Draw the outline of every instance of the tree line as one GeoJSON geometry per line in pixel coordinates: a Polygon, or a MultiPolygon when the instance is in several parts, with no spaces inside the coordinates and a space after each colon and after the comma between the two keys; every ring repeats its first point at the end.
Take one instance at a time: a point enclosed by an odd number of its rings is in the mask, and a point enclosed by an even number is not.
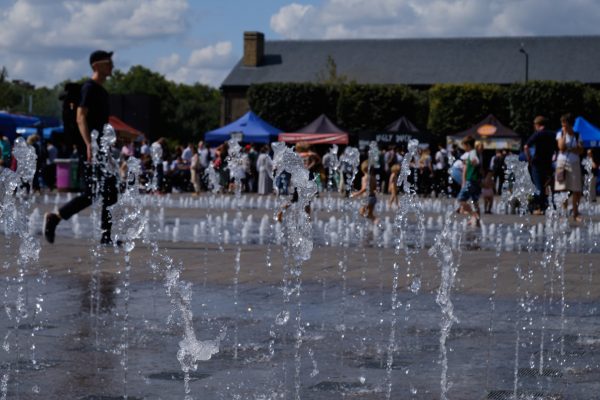
{"type": "MultiPolygon", "coordinates": [[[[199,83],[191,85],[169,81],[165,77],[142,66],[133,66],[126,72],[115,70],[112,78],[107,81],[105,85],[110,94],[138,94],[154,96],[158,102],[159,116],[156,120],[161,125],[157,128],[167,137],[174,139],[180,142],[195,141],[199,140],[205,132],[219,127],[221,96],[219,90],[199,83]]],[[[61,82],[51,88],[42,87],[38,88],[16,81],[9,81],[7,68],[1,68],[0,73],[0,109],[15,113],[30,114],[29,106],[31,97],[31,115],[62,117],[62,104],[59,97],[68,81],[61,82]]],[[[88,77],[83,77],[75,83],[83,83],[88,77]]]]}
{"type": "MultiPolygon", "coordinates": [[[[332,61],[328,75],[316,83],[269,83],[250,86],[247,93],[250,108],[268,122],[285,131],[292,131],[308,124],[323,112],[350,133],[357,135],[363,132],[381,131],[389,124],[401,116],[407,116],[419,129],[429,131],[441,141],[447,135],[465,130],[491,113],[506,125],[526,138],[532,131],[531,122],[536,115],[545,115],[552,124],[551,128],[558,127],[560,115],[567,112],[583,116],[595,125],[600,125],[600,90],[593,86],[575,82],[534,81],[509,85],[485,84],[441,84],[422,89],[401,85],[389,85],[361,84],[338,77],[332,61]]],[[[134,66],[126,72],[115,70],[112,78],[105,84],[110,94],[140,94],[154,96],[158,102],[158,130],[168,137],[179,142],[198,141],[204,133],[219,126],[221,97],[220,90],[198,83],[191,85],[169,81],[165,77],[142,66],[134,66]]],[[[31,114],[61,118],[62,107],[59,97],[67,81],[58,84],[51,88],[38,88],[9,80],[7,70],[3,67],[0,71],[0,109],[28,114],[31,101],[31,114]]]]}

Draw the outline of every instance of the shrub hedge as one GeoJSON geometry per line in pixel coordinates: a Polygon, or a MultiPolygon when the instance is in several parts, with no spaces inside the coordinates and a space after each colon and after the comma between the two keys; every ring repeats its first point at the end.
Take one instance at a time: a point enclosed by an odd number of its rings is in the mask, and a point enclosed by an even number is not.
{"type": "Polygon", "coordinates": [[[251,109],[259,115],[283,130],[292,131],[306,125],[323,112],[351,133],[380,130],[401,116],[406,116],[420,129],[427,129],[442,140],[444,136],[465,130],[491,113],[507,126],[518,132],[525,138],[532,132],[532,119],[537,115],[544,115],[550,120],[550,128],[558,128],[560,115],[570,112],[577,116],[583,116],[593,123],[600,125],[600,90],[578,82],[534,81],[503,86],[492,84],[437,84],[426,90],[417,90],[404,85],[373,85],[352,83],[336,84],[296,83],[270,83],[250,86],[247,96],[251,109]]]}
{"type": "Polygon", "coordinates": [[[336,111],[339,95],[339,86],[308,83],[268,83],[257,85],[251,85],[246,95],[251,109],[262,118],[284,131],[291,132],[306,125],[323,113],[327,114],[332,119],[336,120],[336,111]]]}
{"type": "Polygon", "coordinates": [[[401,116],[405,116],[418,126],[425,126],[427,115],[427,97],[426,92],[420,92],[406,86],[396,85],[374,85],[348,84],[341,87],[337,108],[337,120],[343,127],[351,132],[359,132],[371,130],[382,130],[401,116]]]}
{"type": "Polygon", "coordinates": [[[507,88],[499,85],[485,84],[440,84],[429,88],[429,116],[427,128],[436,135],[444,136],[462,131],[477,123],[490,114],[494,114],[500,120],[507,125],[508,103],[507,88]]]}
{"type": "Polygon", "coordinates": [[[509,95],[510,126],[517,132],[528,134],[533,130],[532,122],[536,115],[543,115],[547,117],[551,129],[558,129],[560,126],[560,116],[568,112],[572,113],[576,116],[585,114],[584,93],[585,85],[575,82],[563,82],[537,81],[524,84],[518,84],[512,85],[509,95]]]}

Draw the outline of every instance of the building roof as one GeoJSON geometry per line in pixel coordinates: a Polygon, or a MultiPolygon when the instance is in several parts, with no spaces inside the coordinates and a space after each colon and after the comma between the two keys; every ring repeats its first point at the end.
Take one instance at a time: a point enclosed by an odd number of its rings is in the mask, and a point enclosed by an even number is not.
{"type": "Polygon", "coordinates": [[[262,65],[255,67],[244,67],[240,59],[221,86],[248,86],[252,84],[275,82],[315,82],[325,74],[328,56],[332,57],[337,67],[337,74],[359,83],[386,84],[429,85],[439,83],[490,83],[507,84],[525,81],[525,55],[519,51],[522,43],[529,56],[529,80],[579,81],[585,83],[600,83],[600,36],[573,36],[551,37],[448,38],[440,39],[359,39],[337,40],[295,40],[265,41],[265,55],[262,65]]]}

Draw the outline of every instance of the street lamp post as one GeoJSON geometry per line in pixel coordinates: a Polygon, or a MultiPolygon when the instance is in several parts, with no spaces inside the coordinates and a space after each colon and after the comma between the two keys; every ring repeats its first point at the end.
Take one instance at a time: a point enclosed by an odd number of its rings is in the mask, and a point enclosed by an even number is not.
{"type": "Polygon", "coordinates": [[[519,52],[525,55],[525,83],[529,82],[528,81],[529,65],[529,56],[522,43],[519,52]]]}

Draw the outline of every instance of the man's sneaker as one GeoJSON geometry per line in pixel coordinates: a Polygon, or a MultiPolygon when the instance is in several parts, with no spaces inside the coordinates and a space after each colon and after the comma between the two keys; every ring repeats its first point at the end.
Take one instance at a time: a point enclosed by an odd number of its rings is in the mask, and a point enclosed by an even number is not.
{"type": "Polygon", "coordinates": [[[121,240],[117,240],[116,243],[112,241],[112,239],[107,235],[102,235],[101,241],[100,242],[102,246],[111,247],[115,246],[118,247],[122,247],[123,243],[121,240]]]}
{"type": "Polygon", "coordinates": [[[45,213],[44,218],[43,231],[45,239],[50,243],[54,243],[55,237],[55,233],[56,227],[60,221],[60,217],[54,213],[45,213]]]}

